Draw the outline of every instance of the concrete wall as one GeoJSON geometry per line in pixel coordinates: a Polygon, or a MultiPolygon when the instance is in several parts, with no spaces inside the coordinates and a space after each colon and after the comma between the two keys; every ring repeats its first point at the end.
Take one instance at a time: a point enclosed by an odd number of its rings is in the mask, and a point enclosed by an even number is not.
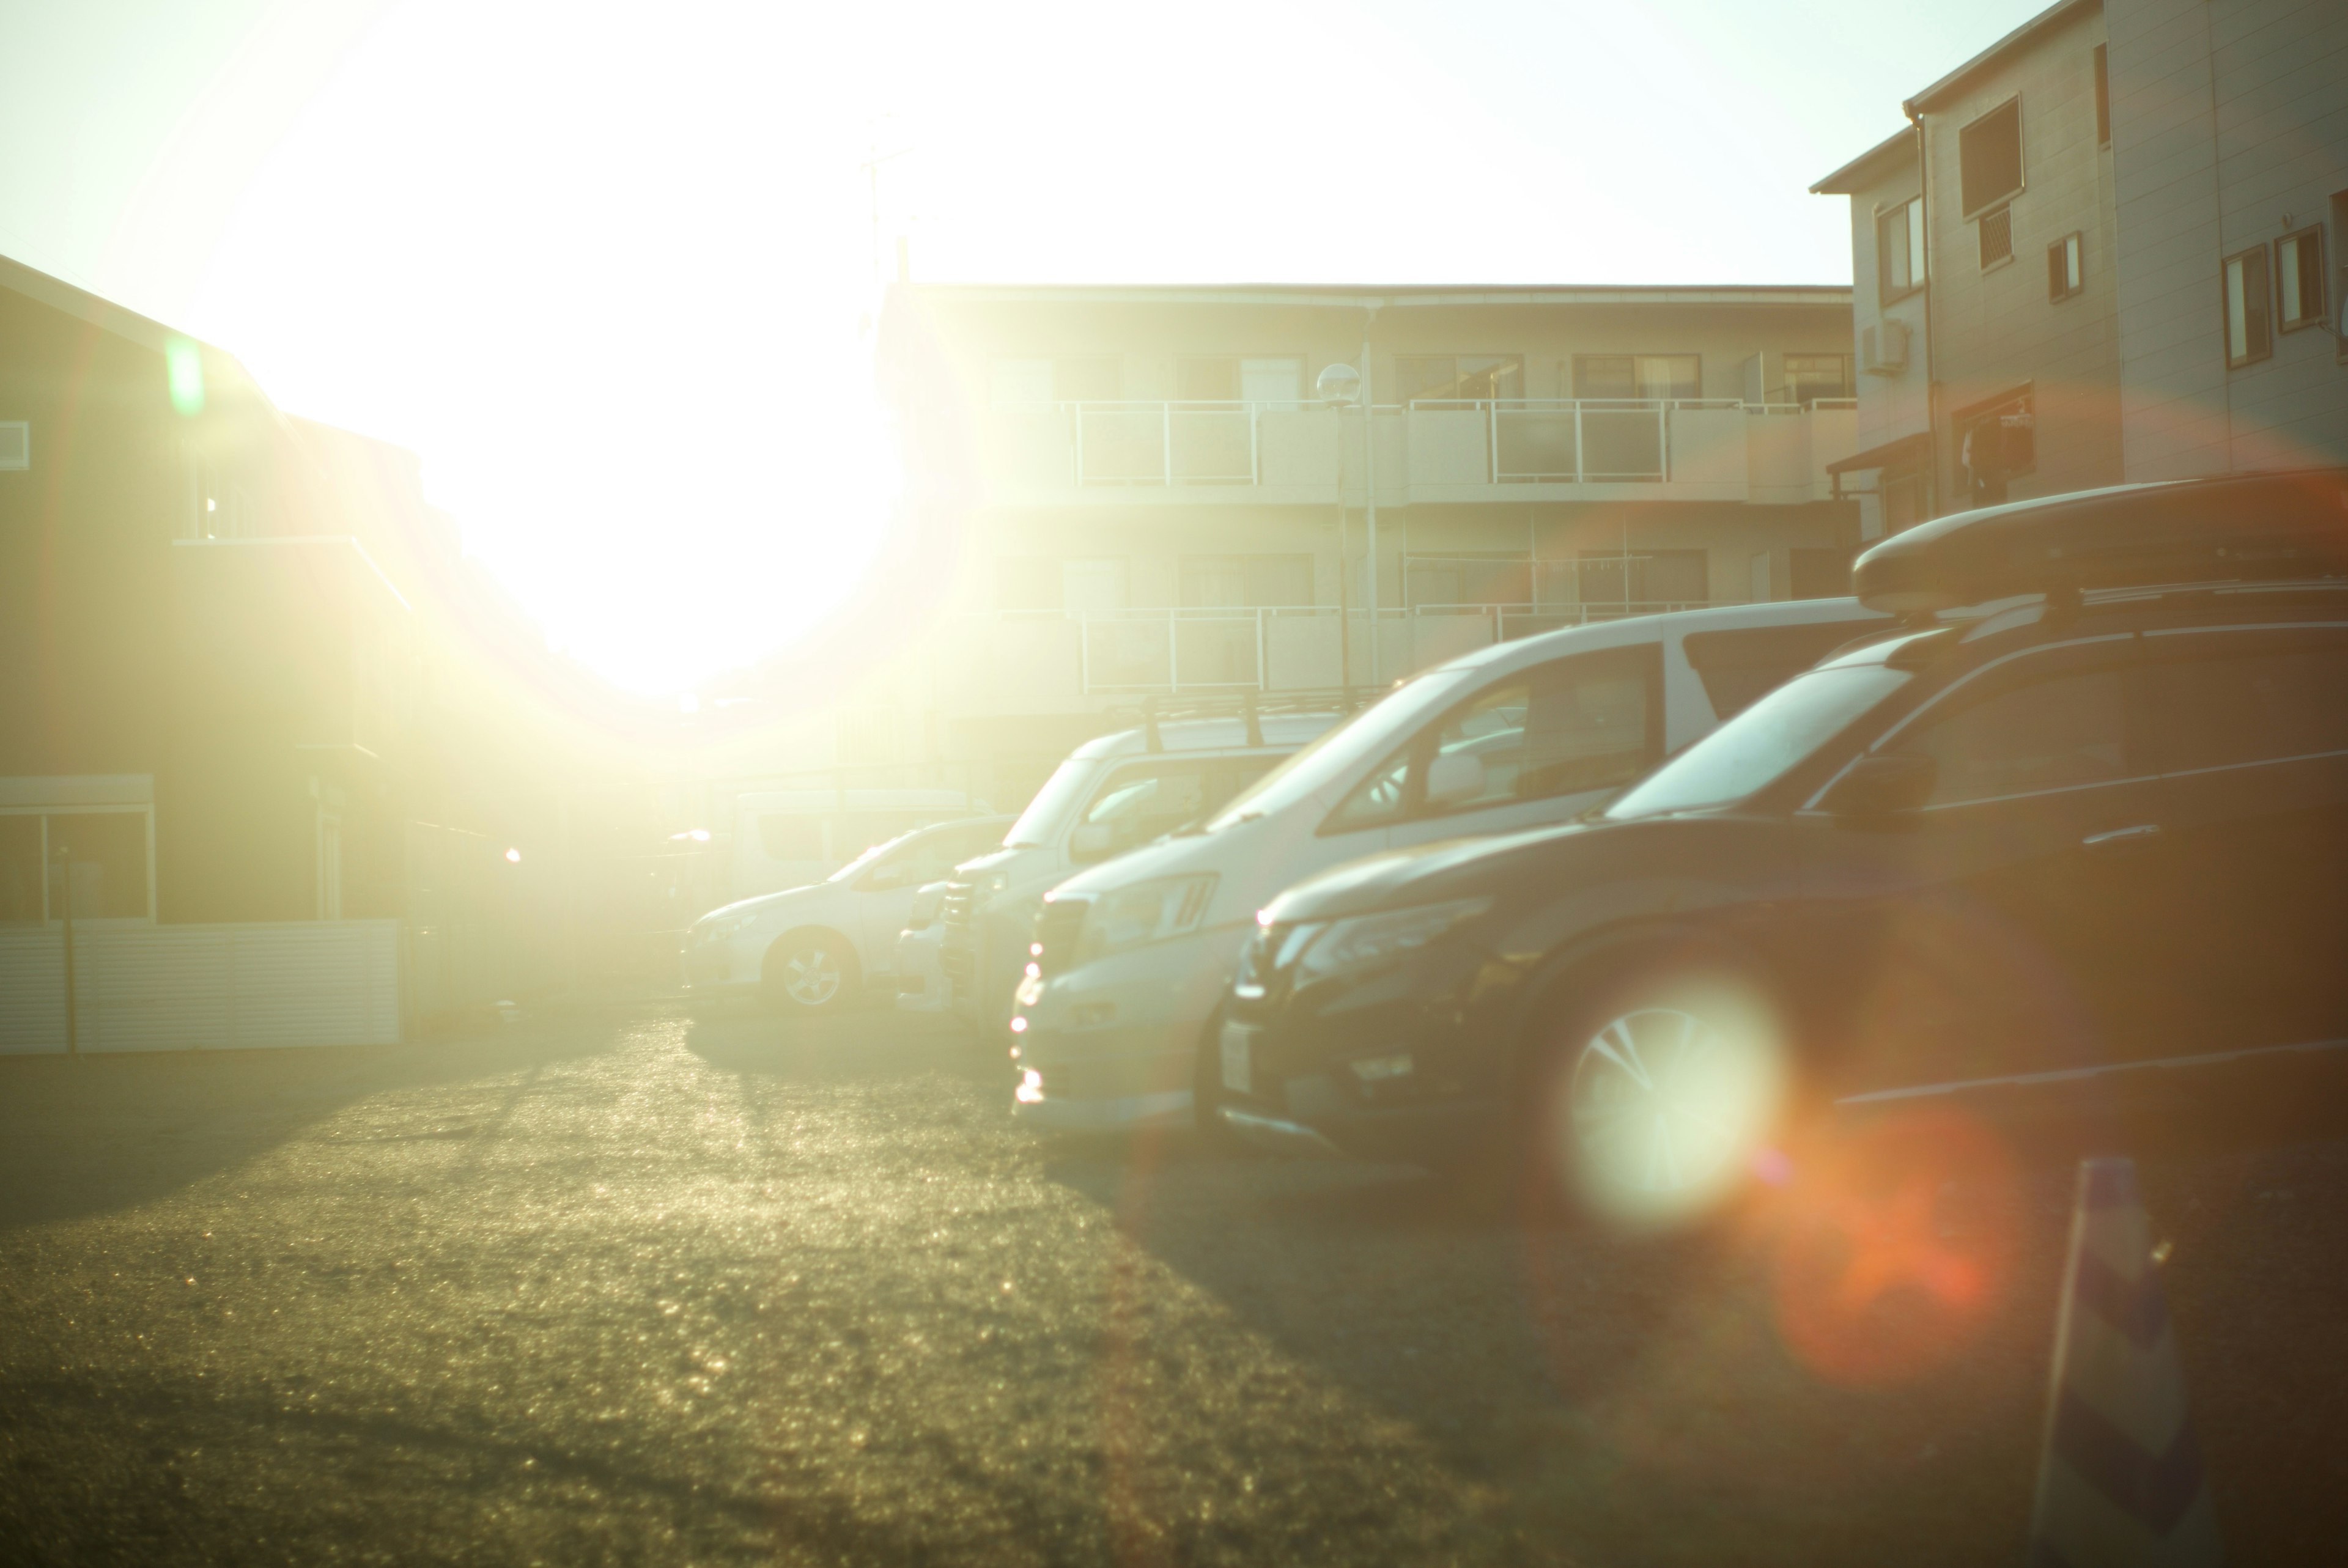
{"type": "Polygon", "coordinates": [[[1924,154],[1929,165],[1931,329],[1935,372],[1942,386],[1939,412],[1941,507],[1962,504],[1953,414],[2027,384],[2034,390],[2037,416],[2035,474],[2013,480],[2013,500],[2116,482],[2122,475],[2119,435],[2116,235],[2112,215],[2112,153],[2097,144],[2092,51],[2106,39],[2101,12],[2087,9],[2056,26],[1923,114],[1924,154]],[[2012,261],[1982,270],[1977,224],[1962,211],[1959,143],[1962,128],[2019,94],[2024,188],[2011,202],[2012,261]],[[2049,299],[2046,249],[2075,231],[2083,234],[2084,292],[2058,302],[2049,299]]]}
{"type": "Polygon", "coordinates": [[[2271,358],[2228,371],[2220,276],[2224,257],[2311,224],[2323,226],[2333,301],[2347,282],[2333,200],[2348,189],[2348,8],[2335,0],[2108,0],[2119,264],[2116,304],[2124,367],[2121,415],[2127,477],[2144,480],[2302,462],[2348,460],[2348,370],[2334,334],[2321,326],[2274,334],[2271,358]]]}

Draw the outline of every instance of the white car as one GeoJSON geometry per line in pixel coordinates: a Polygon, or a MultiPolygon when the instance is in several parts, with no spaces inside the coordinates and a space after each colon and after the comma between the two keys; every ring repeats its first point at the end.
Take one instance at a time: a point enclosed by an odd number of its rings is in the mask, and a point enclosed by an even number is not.
{"type": "Polygon", "coordinates": [[[919,888],[897,943],[895,967],[897,1008],[905,1011],[944,1012],[952,1008],[952,989],[942,962],[944,936],[942,906],[948,884],[940,880],[919,888]]]}
{"type": "Polygon", "coordinates": [[[743,897],[819,883],[869,849],[932,824],[993,815],[991,807],[960,791],[910,788],[845,788],[743,793],[736,797],[729,870],[731,890],[743,897]]]}
{"type": "Polygon", "coordinates": [[[1034,927],[1035,967],[1019,987],[1010,1030],[1020,1076],[1014,1101],[1017,1117],[1049,1130],[1093,1131],[1184,1122],[1213,1102],[1212,1050],[1202,1050],[1254,915],[1286,887],[1324,868],[1388,848],[1564,821],[1590,808],[1882,617],[1847,599],[1757,604],[1624,619],[1490,646],[1413,678],[1232,801],[1200,828],[1074,876],[1052,891],[1034,927]]]}
{"type": "Polygon", "coordinates": [[[695,1004],[727,999],[762,999],[788,1016],[815,1016],[841,1009],[868,986],[890,993],[897,941],[919,887],[942,876],[956,864],[999,844],[1013,818],[999,816],[957,820],[918,829],[868,850],[821,882],[732,903],[702,917],[686,934],[685,973],[695,1004]]]}
{"type": "Polygon", "coordinates": [[[1004,848],[957,868],[945,895],[942,962],[953,985],[954,1009],[973,1028],[998,1032],[1009,1020],[1043,895],[1073,873],[1108,860],[1212,813],[1276,764],[1338,723],[1342,715],[1334,699],[1323,705],[1298,698],[1311,712],[1263,712],[1235,717],[1169,719],[1087,741],[1059,765],[1003,839],[1004,848]]]}

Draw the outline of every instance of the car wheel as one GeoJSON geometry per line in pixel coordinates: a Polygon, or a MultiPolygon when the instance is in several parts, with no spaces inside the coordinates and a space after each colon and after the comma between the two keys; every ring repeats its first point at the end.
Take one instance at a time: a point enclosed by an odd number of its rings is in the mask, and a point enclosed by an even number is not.
{"type": "Polygon", "coordinates": [[[1780,1029],[1761,989],[1732,976],[1693,968],[1663,968],[1609,990],[1601,1003],[1575,1010],[1552,1038],[1533,1102],[1532,1196],[1543,1209],[1563,1208],[1632,1225],[1665,1225],[1694,1218],[1736,1189],[1777,1128],[1784,1073],[1780,1029]]]}
{"type": "Polygon", "coordinates": [[[841,1009],[853,996],[859,977],[854,953],[839,935],[816,928],[788,933],[769,948],[763,966],[764,983],[773,1007],[788,1016],[823,1016],[841,1009]]]}

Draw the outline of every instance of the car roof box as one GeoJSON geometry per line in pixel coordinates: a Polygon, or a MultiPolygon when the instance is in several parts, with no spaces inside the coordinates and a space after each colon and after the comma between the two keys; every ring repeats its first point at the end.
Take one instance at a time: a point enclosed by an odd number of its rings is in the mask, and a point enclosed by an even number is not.
{"type": "Polygon", "coordinates": [[[2127,486],[2071,493],[1942,516],[1869,548],[1853,565],[1854,591],[1870,608],[1902,614],[1920,614],[2029,593],[2060,595],[2096,589],[2348,576],[2348,468],[2326,467],[2127,486]]]}

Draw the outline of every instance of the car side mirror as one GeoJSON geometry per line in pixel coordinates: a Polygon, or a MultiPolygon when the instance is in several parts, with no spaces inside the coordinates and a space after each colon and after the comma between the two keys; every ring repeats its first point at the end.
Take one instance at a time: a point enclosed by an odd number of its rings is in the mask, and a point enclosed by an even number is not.
{"type": "Polygon", "coordinates": [[[1858,821],[1874,821],[1919,809],[1930,796],[1937,780],[1937,764],[1932,757],[1910,754],[1876,753],[1861,758],[1833,789],[1824,804],[1836,815],[1858,821]]]}
{"type": "Polygon", "coordinates": [[[1428,764],[1423,798],[1428,806],[1448,805],[1475,798],[1484,793],[1486,770],[1480,757],[1457,753],[1437,753],[1428,764]]]}
{"type": "Polygon", "coordinates": [[[1071,836],[1070,850],[1072,858],[1079,860],[1095,860],[1107,857],[1115,847],[1115,835],[1111,826],[1104,823],[1085,823],[1077,826],[1071,836]]]}

